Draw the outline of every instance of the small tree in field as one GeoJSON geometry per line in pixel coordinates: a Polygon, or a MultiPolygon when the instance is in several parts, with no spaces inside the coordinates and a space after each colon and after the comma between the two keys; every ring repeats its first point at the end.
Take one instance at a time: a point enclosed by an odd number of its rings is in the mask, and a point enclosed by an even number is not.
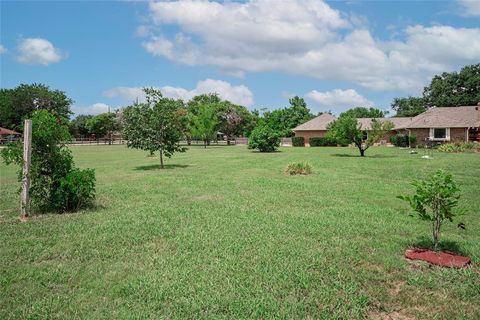
{"type": "Polygon", "coordinates": [[[160,151],[160,168],[164,169],[164,163],[163,156],[170,157],[176,152],[184,152],[188,149],[179,145],[186,125],[186,111],[182,100],[176,100],[163,97],[159,90],[144,88],[147,98],[147,102],[142,104],[136,104],[125,109],[123,115],[123,135],[128,140],[127,147],[145,150],[151,152],[160,151]]]}
{"type": "Polygon", "coordinates": [[[340,117],[329,125],[328,137],[334,139],[340,143],[353,143],[359,150],[362,157],[365,155],[365,151],[371,146],[385,136],[387,132],[393,128],[393,124],[389,121],[381,122],[375,119],[372,119],[371,129],[368,131],[366,140],[364,139],[365,131],[358,122],[356,118],[347,115],[340,117]]]}
{"type": "Polygon", "coordinates": [[[197,115],[193,115],[191,121],[191,133],[193,137],[200,138],[204,141],[204,146],[205,148],[209,145],[211,140],[215,139],[217,134],[218,120],[213,106],[208,105],[200,105],[197,115]]]}
{"type": "Polygon", "coordinates": [[[434,250],[438,250],[438,245],[440,238],[440,231],[442,224],[445,220],[452,222],[454,217],[459,214],[452,210],[456,207],[460,196],[458,187],[453,179],[452,175],[442,170],[438,170],[436,173],[421,181],[415,181],[411,184],[415,187],[415,194],[412,196],[406,195],[397,197],[403,200],[407,201],[416,213],[422,220],[431,221],[432,225],[432,235],[434,250]]]}

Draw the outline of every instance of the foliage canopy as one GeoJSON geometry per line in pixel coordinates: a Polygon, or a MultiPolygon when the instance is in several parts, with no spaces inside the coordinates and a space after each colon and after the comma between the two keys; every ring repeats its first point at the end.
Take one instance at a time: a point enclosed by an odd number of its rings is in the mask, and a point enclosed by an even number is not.
{"type": "Polygon", "coordinates": [[[372,118],[371,130],[365,131],[358,122],[356,118],[347,115],[339,117],[338,119],[329,124],[328,129],[327,138],[336,140],[339,144],[348,144],[353,143],[359,150],[362,157],[364,156],[366,150],[375,143],[385,136],[387,132],[393,128],[393,124],[389,121],[384,121],[382,122],[372,118]],[[365,140],[365,135],[367,136],[365,140]]]}
{"type": "Polygon", "coordinates": [[[144,88],[147,99],[146,103],[132,105],[126,108],[123,113],[123,135],[128,140],[127,147],[145,150],[151,152],[160,151],[160,168],[164,169],[163,156],[170,158],[176,152],[185,152],[187,149],[181,146],[180,142],[184,135],[187,123],[186,110],[183,101],[163,97],[160,91],[152,88],[144,88]]]}
{"type": "MultiPolygon", "coordinates": [[[[84,170],[76,169],[70,151],[65,144],[71,137],[64,119],[45,110],[36,110],[30,116],[32,123],[32,151],[30,173],[30,187],[31,207],[38,212],[55,211],[61,212],[68,211],[74,211],[91,203],[95,197],[95,175],[93,170],[88,169],[84,170]]],[[[23,153],[23,145],[20,141],[10,144],[7,148],[2,150],[2,157],[7,164],[13,163],[19,165],[18,180],[21,181],[22,177],[23,153]]]]}
{"type": "Polygon", "coordinates": [[[1,126],[14,130],[22,130],[22,120],[31,113],[36,110],[46,110],[59,117],[65,120],[72,114],[70,108],[73,102],[64,92],[57,90],[52,90],[46,85],[34,83],[35,84],[22,84],[12,89],[0,89],[0,122],[1,126]]]}

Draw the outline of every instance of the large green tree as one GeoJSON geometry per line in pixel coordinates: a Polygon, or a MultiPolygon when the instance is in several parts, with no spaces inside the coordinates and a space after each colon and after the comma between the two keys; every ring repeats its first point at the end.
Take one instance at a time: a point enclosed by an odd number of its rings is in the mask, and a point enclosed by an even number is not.
{"type": "Polygon", "coordinates": [[[109,140],[109,144],[111,144],[111,135],[113,131],[117,129],[116,113],[104,113],[90,118],[90,119],[86,120],[86,125],[85,123],[86,128],[90,133],[95,135],[97,139],[104,136],[108,136],[109,140]]]}
{"type": "Polygon", "coordinates": [[[292,129],[301,124],[307,121],[312,119],[314,116],[310,111],[304,99],[296,96],[289,100],[290,106],[286,108],[273,110],[274,111],[268,111],[264,113],[264,118],[265,124],[280,134],[280,135],[289,137],[293,135],[292,129]]]}
{"type": "Polygon", "coordinates": [[[252,131],[256,124],[256,119],[255,115],[249,112],[248,109],[243,106],[234,104],[226,100],[222,100],[215,92],[210,94],[204,94],[196,96],[187,103],[187,107],[189,112],[190,126],[188,127],[193,128],[193,123],[192,122],[199,113],[201,108],[205,106],[213,110],[216,118],[216,131],[222,132],[227,138],[227,144],[235,136],[247,135],[252,131]]]}
{"type": "Polygon", "coordinates": [[[144,88],[147,99],[146,103],[132,105],[124,109],[123,114],[123,134],[127,141],[127,147],[145,150],[151,152],[160,151],[160,168],[164,169],[164,156],[169,158],[176,152],[185,152],[187,149],[181,146],[180,142],[183,137],[187,123],[187,113],[183,101],[163,97],[160,91],[152,88],[144,88]]]}
{"type": "Polygon", "coordinates": [[[209,145],[211,140],[215,139],[217,134],[218,122],[215,106],[207,104],[203,105],[200,105],[197,111],[197,114],[192,116],[190,124],[190,130],[193,137],[200,139],[204,142],[204,146],[205,148],[209,145]]]}
{"type": "Polygon", "coordinates": [[[392,103],[392,107],[396,112],[396,116],[409,117],[415,116],[423,112],[430,107],[447,107],[470,106],[477,105],[480,101],[480,63],[463,67],[459,72],[445,72],[440,75],[435,75],[428,86],[424,87],[423,97],[395,98],[392,103]]]}
{"type": "Polygon", "coordinates": [[[51,90],[47,85],[33,83],[35,84],[22,84],[15,88],[11,89],[0,89],[0,126],[20,131],[22,127],[22,120],[31,113],[36,110],[46,110],[59,117],[66,120],[72,113],[70,109],[73,102],[64,92],[57,90],[51,90]]]}
{"type": "Polygon", "coordinates": [[[385,136],[387,132],[393,128],[393,124],[389,121],[384,121],[382,122],[375,119],[372,120],[371,129],[366,132],[354,117],[348,115],[340,117],[328,125],[328,130],[327,137],[335,140],[341,143],[353,143],[359,150],[361,158],[365,155],[365,151],[371,146],[385,136]],[[365,140],[365,134],[366,133],[367,137],[365,140]]]}
{"type": "Polygon", "coordinates": [[[244,106],[236,105],[228,101],[223,101],[220,105],[218,112],[218,118],[219,124],[218,131],[222,132],[227,138],[227,144],[230,144],[231,139],[236,136],[245,136],[248,132],[252,130],[255,125],[254,118],[248,110],[244,106]]]}
{"type": "Polygon", "coordinates": [[[410,96],[405,98],[395,98],[391,105],[392,109],[396,111],[395,117],[413,117],[426,111],[425,100],[421,97],[414,97],[410,96]]]}
{"type": "Polygon", "coordinates": [[[449,73],[445,72],[440,75],[434,76],[429,86],[426,86],[423,93],[426,104],[430,107],[447,107],[468,106],[477,105],[480,101],[480,63],[478,64],[465,66],[458,72],[453,72],[449,73]]]}
{"type": "Polygon", "coordinates": [[[389,111],[383,111],[379,109],[371,107],[370,108],[364,107],[356,107],[351,109],[350,109],[340,114],[340,116],[350,116],[356,118],[381,118],[385,117],[388,112],[389,111]]]}
{"type": "Polygon", "coordinates": [[[88,120],[94,117],[92,116],[94,115],[79,115],[69,122],[69,130],[72,135],[76,137],[81,136],[81,137],[85,137],[90,135],[90,132],[86,125],[88,120]]]}

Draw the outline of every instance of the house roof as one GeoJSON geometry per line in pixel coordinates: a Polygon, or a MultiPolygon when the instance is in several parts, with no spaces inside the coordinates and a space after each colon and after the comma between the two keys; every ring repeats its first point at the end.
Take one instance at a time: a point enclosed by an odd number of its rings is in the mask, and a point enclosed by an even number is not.
{"type": "Polygon", "coordinates": [[[337,119],[336,118],[336,117],[328,113],[323,113],[322,115],[318,116],[313,119],[294,128],[293,131],[301,131],[320,130],[327,130],[327,128],[328,124],[337,119]]]}
{"type": "Polygon", "coordinates": [[[19,135],[21,134],[12,130],[0,127],[0,135],[19,135]]]}
{"type": "Polygon", "coordinates": [[[413,118],[410,124],[405,127],[407,128],[433,128],[438,127],[463,128],[480,127],[480,107],[476,106],[463,106],[459,107],[438,107],[432,108],[421,114],[413,118]]]}
{"type": "Polygon", "coordinates": [[[357,120],[359,124],[360,124],[362,129],[367,130],[371,130],[372,128],[372,120],[375,119],[378,121],[383,122],[388,121],[392,123],[393,123],[393,129],[395,130],[405,128],[412,120],[412,118],[408,117],[394,117],[390,118],[358,118],[357,120]]]}

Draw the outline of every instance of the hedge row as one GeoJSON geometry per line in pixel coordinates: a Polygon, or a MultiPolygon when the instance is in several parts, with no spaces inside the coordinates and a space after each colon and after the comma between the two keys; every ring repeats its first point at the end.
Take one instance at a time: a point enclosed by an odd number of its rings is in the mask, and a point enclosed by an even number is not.
{"type": "Polygon", "coordinates": [[[304,147],[305,145],[305,141],[304,137],[292,137],[292,146],[297,147],[304,147]]]}
{"type": "Polygon", "coordinates": [[[313,137],[309,139],[309,143],[311,147],[326,146],[337,146],[337,141],[333,139],[326,137],[313,137]]]}

